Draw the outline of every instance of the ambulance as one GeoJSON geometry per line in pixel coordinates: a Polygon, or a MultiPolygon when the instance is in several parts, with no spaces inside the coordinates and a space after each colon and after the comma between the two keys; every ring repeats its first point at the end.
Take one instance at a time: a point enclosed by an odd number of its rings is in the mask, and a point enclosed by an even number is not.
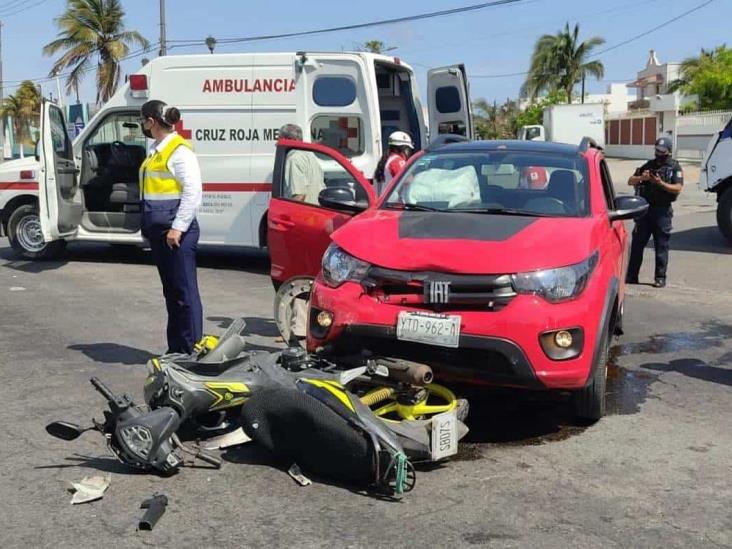
{"type": "MultiPolygon", "coordinates": [[[[283,124],[296,123],[304,129],[304,140],[324,144],[346,156],[368,178],[372,178],[390,133],[399,129],[410,133],[418,150],[429,145],[428,126],[433,140],[443,134],[456,134],[471,138],[473,130],[467,80],[464,65],[442,67],[428,71],[426,110],[421,105],[413,69],[398,58],[362,52],[316,53],[312,52],[168,56],[155,58],[130,77],[71,143],[62,110],[52,102],[43,103],[36,156],[0,164],[0,228],[17,254],[25,258],[49,258],[59,253],[68,241],[101,241],[119,245],[143,245],[140,229],[140,199],[138,169],[150,144],[140,131],[140,106],[148,100],[156,98],[179,108],[183,116],[175,130],[191,142],[201,165],[204,194],[198,217],[201,228],[200,244],[239,247],[267,247],[267,214],[278,133],[283,124]]],[[[345,173],[335,165],[324,167],[325,186],[339,184],[345,173]]]]}

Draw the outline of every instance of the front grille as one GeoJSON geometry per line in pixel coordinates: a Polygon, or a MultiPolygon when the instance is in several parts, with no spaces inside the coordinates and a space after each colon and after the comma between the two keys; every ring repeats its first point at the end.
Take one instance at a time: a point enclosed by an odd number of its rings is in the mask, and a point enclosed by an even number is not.
{"type": "Polygon", "coordinates": [[[516,296],[510,275],[465,275],[425,271],[411,272],[371,267],[362,283],[366,291],[386,302],[409,305],[424,305],[435,310],[465,309],[496,310],[503,308],[516,296]]]}

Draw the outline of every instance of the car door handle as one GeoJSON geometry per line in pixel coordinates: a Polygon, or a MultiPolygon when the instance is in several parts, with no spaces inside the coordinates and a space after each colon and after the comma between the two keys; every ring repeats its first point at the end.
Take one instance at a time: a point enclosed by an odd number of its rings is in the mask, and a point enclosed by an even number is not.
{"type": "Polygon", "coordinates": [[[58,169],[58,173],[66,175],[67,174],[71,174],[76,175],[80,173],[80,170],[77,168],[67,168],[59,167],[58,169]]]}
{"type": "Polygon", "coordinates": [[[278,230],[282,231],[287,230],[295,226],[295,222],[286,219],[278,218],[271,218],[272,225],[274,230],[278,230]]]}

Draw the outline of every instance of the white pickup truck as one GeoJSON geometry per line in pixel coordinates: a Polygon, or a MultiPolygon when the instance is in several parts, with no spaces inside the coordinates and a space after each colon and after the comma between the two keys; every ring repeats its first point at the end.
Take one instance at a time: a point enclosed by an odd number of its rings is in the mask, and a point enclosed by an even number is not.
{"type": "Polygon", "coordinates": [[[732,244],[732,118],[721,131],[712,137],[709,143],[701,165],[699,188],[708,192],[714,192],[717,196],[717,223],[720,230],[727,240],[732,244]]]}

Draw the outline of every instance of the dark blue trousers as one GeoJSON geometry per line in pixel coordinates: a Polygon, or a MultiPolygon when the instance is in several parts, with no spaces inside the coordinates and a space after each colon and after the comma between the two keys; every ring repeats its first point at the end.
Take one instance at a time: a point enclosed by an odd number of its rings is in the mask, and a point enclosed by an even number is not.
{"type": "Polygon", "coordinates": [[[187,231],[183,234],[178,248],[169,248],[166,242],[165,233],[152,234],[148,238],[151,248],[153,259],[157,267],[163,287],[168,317],[167,331],[168,353],[192,353],[194,344],[202,338],[202,323],[203,319],[202,308],[197,281],[196,264],[196,254],[200,231],[195,219],[187,231]]]}
{"type": "Polygon", "coordinates": [[[671,206],[651,206],[646,215],[637,220],[633,232],[630,259],[626,277],[632,280],[637,280],[643,259],[643,252],[652,235],[654,240],[655,256],[655,279],[666,279],[673,211],[671,206]]]}

